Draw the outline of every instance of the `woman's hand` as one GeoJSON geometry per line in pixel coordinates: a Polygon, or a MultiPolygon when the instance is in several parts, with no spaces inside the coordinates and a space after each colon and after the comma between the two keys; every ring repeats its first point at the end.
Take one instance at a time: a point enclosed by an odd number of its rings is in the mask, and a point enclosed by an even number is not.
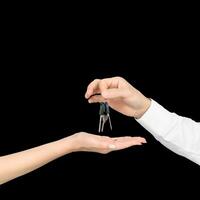
{"type": "Polygon", "coordinates": [[[133,146],[137,145],[141,145],[144,143],[146,143],[146,140],[144,138],[140,137],[128,137],[130,136],[111,138],[112,137],[102,136],[96,135],[83,132],[79,132],[81,133],[77,133],[71,136],[74,141],[75,146],[75,150],[73,151],[85,151],[101,153],[105,154],[115,150],[119,150],[127,148],[133,146]]]}

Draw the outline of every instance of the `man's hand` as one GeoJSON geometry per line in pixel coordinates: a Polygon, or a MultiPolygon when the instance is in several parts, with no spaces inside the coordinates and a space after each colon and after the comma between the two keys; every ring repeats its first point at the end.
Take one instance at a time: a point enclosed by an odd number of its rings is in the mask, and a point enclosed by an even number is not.
{"type": "Polygon", "coordinates": [[[100,79],[96,79],[88,85],[87,90],[85,94],[85,98],[88,99],[89,104],[90,103],[103,102],[107,102],[111,108],[125,115],[130,116],[137,118],[140,118],[148,109],[150,105],[151,101],[147,98],[135,88],[131,85],[124,79],[120,77],[114,77],[112,78],[100,79]]]}

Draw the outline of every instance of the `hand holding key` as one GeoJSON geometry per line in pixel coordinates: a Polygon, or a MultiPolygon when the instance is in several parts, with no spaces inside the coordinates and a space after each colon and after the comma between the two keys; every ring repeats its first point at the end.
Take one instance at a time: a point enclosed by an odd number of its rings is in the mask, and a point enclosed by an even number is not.
{"type": "Polygon", "coordinates": [[[89,103],[103,102],[107,102],[110,107],[115,110],[125,115],[137,118],[139,118],[147,111],[150,106],[150,99],[146,98],[142,93],[135,88],[124,79],[120,77],[112,77],[114,78],[96,79],[88,85],[87,90],[85,96],[86,99],[88,99],[89,103]]]}

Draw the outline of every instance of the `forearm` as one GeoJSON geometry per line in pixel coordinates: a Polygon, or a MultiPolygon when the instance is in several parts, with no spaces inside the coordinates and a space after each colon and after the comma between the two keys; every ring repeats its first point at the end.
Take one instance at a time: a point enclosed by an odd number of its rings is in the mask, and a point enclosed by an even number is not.
{"type": "Polygon", "coordinates": [[[152,134],[158,140],[164,145],[176,153],[185,157],[199,164],[200,164],[200,124],[188,118],[182,117],[168,111],[164,108],[152,100],[150,108],[147,111],[141,118],[137,120],[140,124],[152,134]]]}
{"type": "Polygon", "coordinates": [[[66,154],[70,153],[74,150],[73,141],[71,137],[67,137],[67,138],[46,144],[44,145],[20,152],[5,156],[0,157],[0,184],[2,184],[17,177],[21,176],[30,172],[54,160],[66,154]]]}

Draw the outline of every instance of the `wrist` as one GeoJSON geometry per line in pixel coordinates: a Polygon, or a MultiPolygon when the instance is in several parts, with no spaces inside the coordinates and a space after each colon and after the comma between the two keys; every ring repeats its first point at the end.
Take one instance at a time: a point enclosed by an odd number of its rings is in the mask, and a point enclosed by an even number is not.
{"type": "Polygon", "coordinates": [[[143,103],[142,102],[142,107],[137,111],[134,117],[137,119],[141,118],[144,114],[149,108],[151,104],[151,99],[145,97],[143,103]]]}
{"type": "Polygon", "coordinates": [[[78,133],[76,133],[66,138],[67,139],[69,140],[69,147],[71,152],[75,152],[80,151],[81,147],[81,141],[80,143],[81,139],[81,135],[79,131],[78,133]]]}
{"type": "Polygon", "coordinates": [[[57,141],[56,143],[57,151],[62,155],[63,155],[74,152],[78,151],[79,148],[77,142],[77,134],[74,134],[72,135],[57,141]]]}

